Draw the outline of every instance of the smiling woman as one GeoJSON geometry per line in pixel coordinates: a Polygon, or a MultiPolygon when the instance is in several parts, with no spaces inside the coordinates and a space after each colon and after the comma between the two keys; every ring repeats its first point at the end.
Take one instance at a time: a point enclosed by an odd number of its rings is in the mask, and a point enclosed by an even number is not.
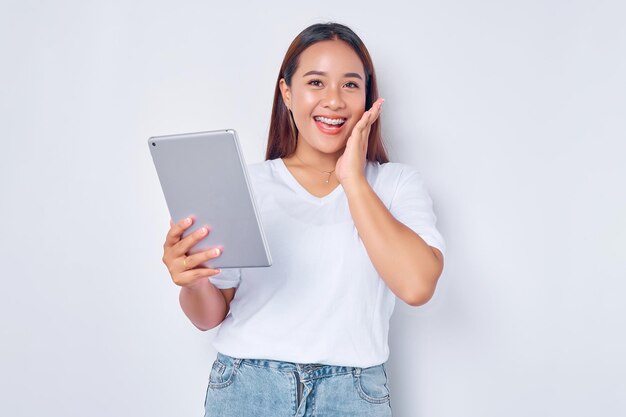
{"type": "MultiPolygon", "coordinates": [[[[289,98],[285,95],[295,88],[296,93],[303,84],[310,87],[311,93],[318,89],[317,97],[328,93],[331,86],[330,95],[344,92],[343,96],[350,100],[351,110],[360,110],[361,114],[372,106],[378,96],[378,90],[375,72],[372,60],[368,51],[361,39],[350,29],[340,24],[329,24],[324,27],[327,31],[321,30],[322,25],[312,25],[297,36],[288,49],[280,69],[276,86],[267,148],[266,159],[273,159],[294,153],[298,139],[299,125],[293,122],[293,110],[284,104],[289,98]],[[341,86],[341,91],[336,91],[337,84],[329,85],[333,81],[341,86]],[[350,94],[346,97],[349,89],[350,94]]],[[[383,146],[379,121],[375,120],[371,125],[369,138],[367,159],[384,163],[389,161],[383,146]]]]}
{"type": "Polygon", "coordinates": [[[182,232],[191,222],[173,225],[166,242],[164,259],[175,281],[181,284],[180,302],[184,312],[197,327],[204,330],[221,325],[213,342],[218,354],[211,371],[205,401],[205,416],[354,416],[392,416],[385,364],[389,356],[388,338],[389,322],[397,298],[414,307],[426,303],[432,295],[443,267],[444,240],[437,229],[431,201],[419,172],[407,165],[389,162],[381,138],[379,118],[384,100],[379,98],[371,56],[358,36],[346,26],[332,23],[311,25],[296,37],[287,51],[277,79],[265,162],[247,167],[274,263],[270,268],[223,270],[217,274],[193,266],[219,256],[213,252],[186,257],[186,250],[206,234],[179,239],[182,232]]]}
{"type": "Polygon", "coordinates": [[[297,128],[296,136],[298,157],[309,162],[314,166],[332,168],[343,151],[346,141],[355,125],[360,119],[365,111],[366,102],[364,81],[365,77],[363,65],[359,57],[349,45],[339,40],[331,40],[317,43],[306,49],[299,58],[299,64],[289,86],[284,78],[279,81],[282,98],[297,128]]]}

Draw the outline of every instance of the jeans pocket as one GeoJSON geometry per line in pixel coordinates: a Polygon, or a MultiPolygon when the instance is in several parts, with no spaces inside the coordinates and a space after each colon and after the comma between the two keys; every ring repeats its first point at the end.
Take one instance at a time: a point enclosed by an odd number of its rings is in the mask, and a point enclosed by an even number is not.
{"type": "Polygon", "coordinates": [[[221,389],[230,385],[233,381],[237,366],[237,361],[224,355],[218,355],[218,358],[214,362],[209,377],[208,389],[221,389]]]}
{"type": "Polygon", "coordinates": [[[389,402],[390,397],[387,385],[387,377],[383,364],[366,368],[356,368],[353,374],[356,389],[361,398],[370,403],[379,404],[389,402]]]}

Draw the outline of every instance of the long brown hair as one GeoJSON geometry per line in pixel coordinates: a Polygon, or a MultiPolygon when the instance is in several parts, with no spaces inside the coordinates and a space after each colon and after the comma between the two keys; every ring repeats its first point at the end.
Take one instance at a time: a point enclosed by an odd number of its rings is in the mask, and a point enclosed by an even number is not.
{"type": "MultiPolygon", "coordinates": [[[[276,83],[266,154],[266,160],[287,157],[295,152],[298,132],[292,117],[283,100],[280,88],[280,81],[283,77],[287,85],[291,86],[292,77],[298,66],[300,54],[310,46],[318,42],[328,40],[341,40],[350,45],[359,57],[364,67],[366,80],[366,97],[365,110],[369,109],[378,97],[377,83],[373,64],[368,51],[361,39],[349,27],[336,23],[320,23],[309,26],[305,29],[293,40],[284,57],[276,83]]],[[[368,140],[368,148],[366,157],[367,161],[377,161],[382,164],[389,161],[382,141],[380,123],[380,117],[372,124],[368,140]]]]}

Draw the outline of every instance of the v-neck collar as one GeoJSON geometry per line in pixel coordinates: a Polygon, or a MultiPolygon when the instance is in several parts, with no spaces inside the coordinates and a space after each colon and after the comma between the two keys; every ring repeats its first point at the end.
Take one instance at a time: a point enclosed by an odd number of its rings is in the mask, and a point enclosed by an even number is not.
{"type": "Polygon", "coordinates": [[[322,197],[318,197],[312,194],[301,185],[292,174],[287,167],[282,158],[275,158],[275,165],[280,173],[291,188],[307,200],[313,203],[321,205],[330,200],[343,193],[343,186],[340,184],[335,187],[330,193],[322,197]]]}

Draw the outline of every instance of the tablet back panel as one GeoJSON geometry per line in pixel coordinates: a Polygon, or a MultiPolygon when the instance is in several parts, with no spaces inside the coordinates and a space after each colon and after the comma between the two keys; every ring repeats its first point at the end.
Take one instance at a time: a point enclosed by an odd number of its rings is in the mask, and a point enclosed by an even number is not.
{"type": "Polygon", "coordinates": [[[183,238],[204,225],[209,225],[209,234],[189,251],[188,256],[216,246],[223,246],[223,253],[216,259],[206,262],[204,266],[229,268],[238,267],[259,267],[271,265],[271,257],[256,206],[253,190],[250,184],[246,166],[241,153],[236,132],[232,130],[215,131],[152,137],[148,143],[172,220],[176,222],[190,215],[195,217],[194,224],[183,233],[183,238]]]}

